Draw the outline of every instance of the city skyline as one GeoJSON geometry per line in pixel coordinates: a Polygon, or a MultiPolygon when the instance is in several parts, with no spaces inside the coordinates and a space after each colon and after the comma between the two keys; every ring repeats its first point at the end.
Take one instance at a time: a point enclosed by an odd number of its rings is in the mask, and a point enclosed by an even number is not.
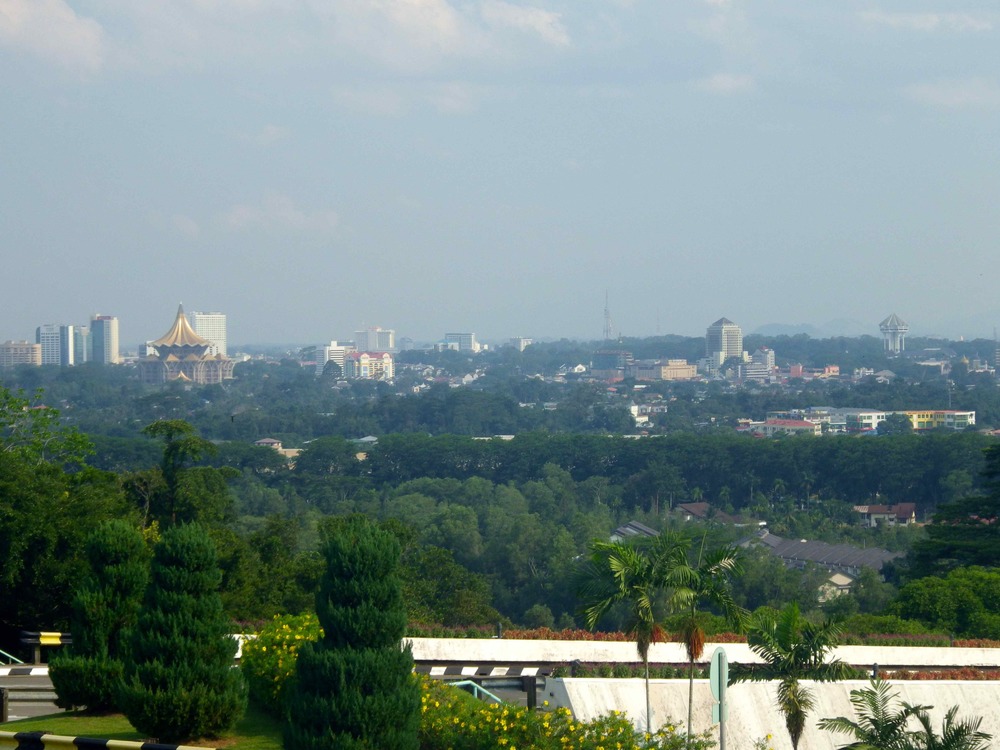
{"type": "MultiPolygon", "coordinates": [[[[824,326],[786,323],[769,323],[752,330],[744,330],[739,324],[724,317],[707,327],[709,338],[713,329],[725,322],[739,333],[740,342],[745,335],[769,336],[805,334],[813,338],[855,337],[860,336],[885,337],[882,324],[842,319],[831,321],[824,326]]],[[[419,346],[449,345],[462,349],[460,337],[468,338],[470,351],[478,351],[481,343],[493,347],[510,345],[521,337],[511,336],[483,337],[474,332],[460,334],[443,332],[436,336],[418,339],[404,333],[401,338],[419,346]]],[[[340,337],[340,342],[349,342],[359,351],[398,351],[396,329],[380,326],[370,326],[365,329],[353,331],[353,338],[340,337]],[[390,346],[357,346],[358,341],[367,342],[377,334],[390,346]]],[[[228,316],[225,312],[186,312],[191,327],[198,332],[195,320],[200,318],[202,327],[215,336],[211,353],[219,353],[216,343],[221,344],[221,351],[225,355],[229,338],[227,334],[228,316]]],[[[0,330],[0,340],[11,343],[36,341],[42,329],[68,329],[71,335],[90,337],[89,326],[70,323],[48,323],[35,327],[29,336],[6,335],[0,330]]],[[[94,313],[90,317],[89,324],[101,320],[113,321],[114,333],[121,354],[139,349],[151,342],[154,337],[148,336],[136,339],[119,335],[120,319],[116,316],[105,316],[94,313]]],[[[237,346],[274,345],[324,346],[328,341],[338,342],[327,335],[317,342],[295,337],[295,333],[289,333],[286,337],[272,341],[254,340],[234,342],[237,346]]],[[[700,334],[667,330],[641,335],[634,335],[624,332],[616,333],[614,337],[641,339],[661,335],[677,335],[689,338],[706,338],[705,327],[700,334]]],[[[988,335],[972,336],[948,336],[924,331],[918,326],[916,336],[935,339],[962,340],[996,340],[995,331],[988,335]]],[[[541,342],[554,341],[564,338],[585,342],[601,342],[601,336],[562,337],[543,333],[529,340],[541,342]]],[[[81,363],[94,354],[82,354],[78,351],[76,357],[81,363]]],[[[76,350],[84,344],[77,340],[76,350]]],[[[890,317],[897,318],[894,312],[890,317]]]]}
{"type": "Polygon", "coordinates": [[[226,310],[231,343],[319,342],[379,324],[418,340],[435,340],[448,330],[474,331],[483,342],[523,337],[600,339],[606,292],[616,334],[638,337],[667,333],[698,335],[722,313],[750,333],[766,325],[860,321],[867,333],[892,310],[912,324],[911,336],[991,338],[1000,313],[995,291],[1000,184],[1000,10],[983,0],[945,11],[926,1],[902,11],[858,0],[830,5],[702,0],[656,3],[633,0],[411,0],[400,2],[233,0],[144,4],[75,0],[0,0],[0,144],[0,247],[6,279],[0,339],[30,339],[39,324],[85,322],[80,311],[109,310],[122,321],[122,342],[140,342],[158,334],[163,314],[183,299],[190,309],[226,310]],[[44,294],[33,282],[47,268],[44,294]]]}

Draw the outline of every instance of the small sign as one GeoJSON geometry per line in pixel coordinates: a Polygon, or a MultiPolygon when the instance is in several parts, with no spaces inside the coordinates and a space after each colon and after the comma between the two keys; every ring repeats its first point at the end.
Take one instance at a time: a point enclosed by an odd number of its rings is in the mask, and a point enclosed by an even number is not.
{"type": "Polygon", "coordinates": [[[723,702],[728,682],[728,662],[725,650],[721,647],[717,647],[712,656],[710,667],[710,683],[713,696],[717,702],[723,702]]]}

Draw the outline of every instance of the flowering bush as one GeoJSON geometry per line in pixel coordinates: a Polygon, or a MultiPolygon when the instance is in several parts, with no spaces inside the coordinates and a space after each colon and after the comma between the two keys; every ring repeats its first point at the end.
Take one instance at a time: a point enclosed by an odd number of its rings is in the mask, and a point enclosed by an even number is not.
{"type": "Polygon", "coordinates": [[[308,613],[298,616],[277,616],[257,633],[256,637],[245,642],[242,649],[241,667],[249,687],[250,698],[254,703],[267,712],[277,716],[282,714],[284,699],[290,680],[294,677],[297,652],[302,643],[309,640],[318,640],[323,634],[317,618],[314,614],[308,613]]]}
{"type": "Polygon", "coordinates": [[[975,667],[956,668],[935,670],[906,670],[890,671],[880,670],[879,675],[883,679],[896,681],[901,680],[921,680],[925,681],[932,680],[960,680],[965,681],[988,680],[992,681],[1000,680],[1000,670],[975,667]]]}
{"type": "MultiPolygon", "coordinates": [[[[422,678],[421,719],[420,738],[421,750],[586,750],[680,750],[687,745],[683,728],[669,721],[654,734],[637,733],[626,717],[616,711],[591,722],[576,721],[568,709],[530,711],[525,708],[501,704],[486,704],[459,690],[428,678],[422,678]]],[[[707,733],[692,738],[690,746],[693,750],[706,750],[714,745],[707,733]]]]}
{"type": "Polygon", "coordinates": [[[988,639],[955,639],[952,644],[953,646],[963,648],[1000,648],[1000,641],[988,639]]]}
{"type": "MultiPolygon", "coordinates": [[[[605,663],[577,662],[571,665],[561,665],[554,668],[551,673],[553,677],[574,677],[587,678],[591,677],[618,678],[640,678],[645,676],[644,664],[638,662],[628,663],[605,663]]],[[[651,679],[676,679],[688,677],[688,664],[650,664],[649,675],[651,679]]],[[[708,677],[708,669],[696,664],[695,669],[695,677],[699,679],[708,677]]]]}

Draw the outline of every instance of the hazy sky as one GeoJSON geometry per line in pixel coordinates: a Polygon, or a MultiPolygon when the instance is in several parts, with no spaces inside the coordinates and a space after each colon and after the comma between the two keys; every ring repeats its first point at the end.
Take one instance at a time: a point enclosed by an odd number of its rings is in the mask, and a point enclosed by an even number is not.
{"type": "Polygon", "coordinates": [[[854,320],[872,327],[894,310],[918,333],[991,337],[1000,319],[1000,7],[996,1],[726,0],[0,0],[0,340],[30,338],[41,322],[84,323],[92,312],[119,316],[123,344],[156,338],[169,328],[177,306],[228,313],[231,342],[322,342],[376,324],[423,341],[464,329],[485,338],[601,337],[606,290],[617,334],[697,333],[724,314],[750,331],[763,324],[854,320]]]}

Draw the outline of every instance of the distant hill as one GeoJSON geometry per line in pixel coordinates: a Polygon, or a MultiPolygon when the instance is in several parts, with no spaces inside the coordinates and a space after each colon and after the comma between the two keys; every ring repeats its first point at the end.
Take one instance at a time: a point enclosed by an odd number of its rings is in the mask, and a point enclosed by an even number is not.
{"type": "Polygon", "coordinates": [[[776,323],[766,324],[755,329],[752,333],[763,336],[778,336],[785,335],[790,336],[805,334],[813,338],[827,338],[844,336],[851,337],[866,335],[874,335],[878,333],[878,326],[877,321],[870,324],[851,319],[842,318],[833,320],[818,326],[810,324],[786,324],[776,323]]]}

